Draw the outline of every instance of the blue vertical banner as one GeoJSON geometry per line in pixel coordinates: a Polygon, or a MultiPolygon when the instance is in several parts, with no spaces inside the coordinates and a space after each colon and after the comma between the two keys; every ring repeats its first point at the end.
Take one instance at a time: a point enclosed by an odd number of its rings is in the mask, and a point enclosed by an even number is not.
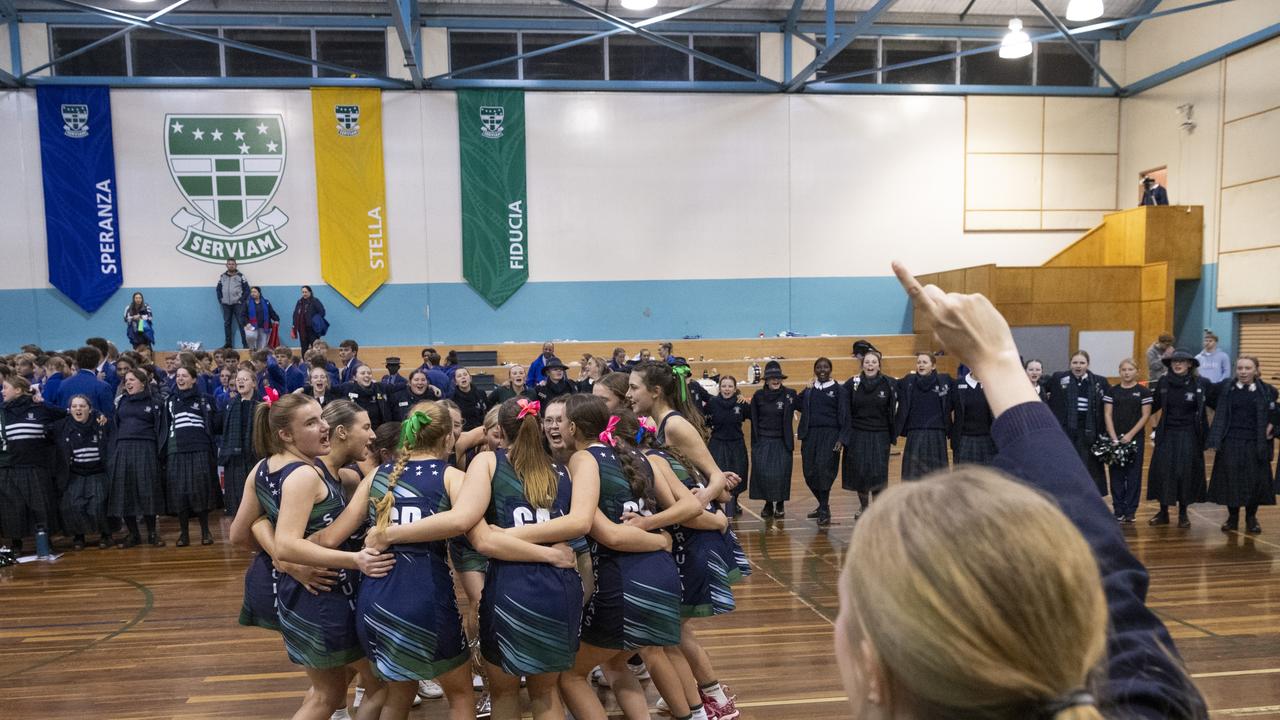
{"type": "Polygon", "coordinates": [[[114,160],[109,89],[105,87],[39,86],[37,92],[49,277],[50,283],[87,312],[96,312],[121,286],[122,282],[117,185],[114,160]]]}

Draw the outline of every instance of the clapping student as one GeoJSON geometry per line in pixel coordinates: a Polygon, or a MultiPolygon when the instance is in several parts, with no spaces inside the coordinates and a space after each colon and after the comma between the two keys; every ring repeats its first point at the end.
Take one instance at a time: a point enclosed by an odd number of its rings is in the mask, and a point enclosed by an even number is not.
{"type": "Polygon", "coordinates": [[[818,526],[828,526],[831,521],[829,502],[830,490],[840,469],[841,438],[847,431],[849,419],[846,397],[836,381],[831,379],[832,363],[828,358],[822,357],[816,360],[813,367],[815,379],[800,393],[797,408],[801,414],[797,436],[801,442],[802,469],[806,484],[818,503],[816,509],[808,514],[807,518],[816,519],[818,526]]]}
{"type": "Polygon", "coordinates": [[[195,514],[200,521],[202,545],[209,545],[213,543],[208,521],[210,511],[218,505],[219,489],[213,440],[215,411],[213,399],[201,393],[196,386],[196,371],[188,366],[180,366],[175,374],[177,392],[167,400],[167,414],[170,420],[170,430],[167,443],[166,484],[169,512],[177,515],[179,523],[178,548],[189,545],[188,525],[191,514],[195,514]]]}
{"type": "Polygon", "coordinates": [[[1246,508],[1246,531],[1254,534],[1262,532],[1257,516],[1259,505],[1276,505],[1276,488],[1271,479],[1270,464],[1274,450],[1275,429],[1272,423],[1276,410],[1276,390],[1259,378],[1260,365],[1256,357],[1242,356],[1237,359],[1234,378],[1229,378],[1216,387],[1211,397],[1215,412],[1206,445],[1216,451],[1208,492],[1208,500],[1228,507],[1228,517],[1221,529],[1226,532],[1239,529],[1239,512],[1241,507],[1246,508]]]}
{"type": "Polygon", "coordinates": [[[793,420],[798,400],[795,391],[781,384],[786,377],[777,361],[769,360],[764,371],[765,387],[756,391],[751,400],[751,446],[749,498],[765,501],[761,514],[764,518],[785,518],[785,501],[789,501],[794,447],[793,420]]]}
{"type": "Polygon", "coordinates": [[[1119,444],[1134,443],[1134,452],[1123,465],[1113,463],[1109,467],[1113,508],[1117,519],[1127,524],[1133,524],[1141,496],[1141,482],[1146,439],[1144,433],[1152,411],[1153,398],[1150,389],[1137,383],[1138,368],[1132,359],[1124,359],[1119,366],[1121,384],[1109,387],[1104,398],[1104,417],[1107,433],[1112,443],[1119,444]]]}
{"type": "Polygon", "coordinates": [[[847,380],[842,389],[846,393],[850,416],[849,428],[843,438],[842,487],[858,494],[860,506],[854,517],[858,519],[867,508],[872,497],[887,487],[890,448],[895,442],[894,426],[897,403],[897,382],[882,372],[882,354],[876,350],[869,350],[863,355],[861,373],[847,380]]]}
{"type": "Polygon", "coordinates": [[[1106,477],[1102,464],[1092,451],[1093,446],[1105,430],[1103,415],[1103,399],[1109,387],[1106,379],[1089,371],[1090,358],[1087,352],[1079,350],[1070,358],[1070,371],[1054,373],[1047,384],[1050,405],[1098,488],[1100,495],[1107,495],[1106,477]]]}
{"type": "MultiPolygon", "coordinates": [[[[708,401],[705,417],[710,433],[707,445],[717,466],[726,472],[731,472],[742,478],[749,478],[749,462],[742,425],[750,416],[750,404],[743,400],[734,377],[726,375],[719,379],[719,393],[708,401]]],[[[735,517],[741,513],[737,501],[740,494],[747,489],[747,483],[743,482],[736,485],[731,491],[731,498],[725,506],[725,512],[728,517],[735,517]]]]}
{"type": "Polygon", "coordinates": [[[1147,498],[1160,502],[1160,511],[1148,521],[1150,525],[1166,525],[1170,523],[1169,506],[1177,503],[1179,510],[1178,527],[1190,528],[1188,505],[1205,500],[1206,489],[1204,451],[1208,432],[1207,409],[1211,385],[1195,372],[1199,362],[1186,350],[1176,350],[1163,360],[1167,370],[1153,389],[1153,414],[1155,426],[1153,454],[1149,469],[1147,498]]]}
{"type": "Polygon", "coordinates": [[[58,487],[62,488],[61,511],[65,533],[73,535],[73,547],[78,550],[84,547],[85,535],[96,532],[99,536],[98,548],[105,549],[113,545],[106,513],[106,496],[108,484],[106,469],[111,427],[105,416],[93,409],[88,398],[82,394],[71,397],[68,416],[53,423],[52,434],[56,446],[55,469],[58,487]]]}
{"type": "Polygon", "coordinates": [[[901,379],[898,383],[898,406],[895,418],[895,435],[905,438],[901,475],[904,480],[914,480],[930,472],[948,467],[947,438],[951,431],[952,416],[951,393],[954,381],[948,374],[937,372],[933,353],[921,352],[916,355],[916,372],[901,379]]]}

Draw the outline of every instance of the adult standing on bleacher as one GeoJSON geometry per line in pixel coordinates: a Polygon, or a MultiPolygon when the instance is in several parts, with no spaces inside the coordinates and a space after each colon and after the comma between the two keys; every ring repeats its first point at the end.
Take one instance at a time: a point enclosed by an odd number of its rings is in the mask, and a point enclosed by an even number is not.
{"type": "Polygon", "coordinates": [[[238,271],[236,259],[227,259],[225,272],[220,275],[215,287],[216,295],[222,312],[224,331],[224,348],[234,347],[233,329],[239,331],[243,346],[248,347],[244,329],[244,307],[250,293],[250,287],[244,275],[238,271]]]}
{"type": "Polygon", "coordinates": [[[546,364],[550,361],[555,358],[555,349],[553,341],[543,342],[542,353],[529,364],[526,382],[531,386],[536,386],[546,378],[545,374],[546,364]]]}

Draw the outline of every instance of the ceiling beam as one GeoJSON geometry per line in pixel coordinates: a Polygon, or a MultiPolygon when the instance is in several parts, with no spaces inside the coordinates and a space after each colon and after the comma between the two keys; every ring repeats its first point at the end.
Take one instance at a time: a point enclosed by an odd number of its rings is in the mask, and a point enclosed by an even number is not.
{"type": "Polygon", "coordinates": [[[777,82],[764,77],[758,73],[679,43],[675,41],[647,30],[638,25],[622,19],[577,0],[559,0],[563,3],[651,41],[760,83],[770,84],[780,86],[777,82]]]}
{"type": "Polygon", "coordinates": [[[0,85],[13,88],[20,87],[21,83],[19,78],[0,68],[0,85]]]}
{"type": "Polygon", "coordinates": [[[1166,69],[1134,82],[1122,90],[1123,96],[1132,96],[1216,62],[1232,54],[1274,38],[1280,36],[1280,22],[1262,29],[1166,69]]]}
{"type": "Polygon", "coordinates": [[[833,43],[829,37],[827,47],[820,52],[814,60],[786,83],[782,90],[792,92],[804,85],[807,79],[823,67],[834,57],[850,45],[861,31],[872,24],[885,11],[898,0],[878,0],[876,4],[862,15],[849,29],[841,34],[838,40],[833,43]]]}
{"type": "Polygon", "coordinates": [[[421,57],[421,27],[419,6],[417,0],[388,0],[391,7],[391,12],[403,52],[404,64],[409,70],[414,88],[421,90],[424,86],[421,57]]]}
{"type": "MultiPolygon", "coordinates": [[[[1161,0],[1143,0],[1135,9],[1133,13],[1133,17],[1149,14],[1159,5],[1161,0]]],[[[1141,22],[1136,22],[1125,27],[1120,34],[1120,39],[1125,40],[1140,26],[1141,22]]]]}
{"type": "Polygon", "coordinates": [[[1103,68],[1095,55],[1091,53],[1073,36],[1065,25],[1043,4],[1042,0],[1031,0],[1032,3],[1041,13],[1063,36],[1068,44],[1110,85],[1118,92],[1121,88],[1120,84],[1103,68]]]}
{"type": "MultiPolygon", "coordinates": [[[[132,33],[137,27],[132,25],[121,29],[89,44],[55,58],[44,64],[23,73],[23,79],[68,60],[78,57],[120,38],[124,37],[132,33]]],[[[153,21],[166,14],[176,10],[192,0],[176,0],[176,2],[145,17],[145,20],[153,21]]]]}

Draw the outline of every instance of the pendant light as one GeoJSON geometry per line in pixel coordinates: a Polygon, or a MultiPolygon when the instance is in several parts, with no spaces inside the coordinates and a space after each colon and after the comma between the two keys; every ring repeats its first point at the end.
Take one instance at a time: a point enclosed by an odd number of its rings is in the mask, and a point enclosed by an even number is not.
{"type": "Polygon", "coordinates": [[[999,52],[1000,57],[1006,59],[1015,59],[1025,57],[1032,53],[1032,44],[1028,35],[1023,29],[1022,20],[1013,17],[1008,23],[1009,31],[1003,38],[999,52]]]}
{"type": "Polygon", "coordinates": [[[1104,5],[1103,0],[1071,0],[1066,11],[1066,20],[1073,22],[1084,22],[1093,20],[1102,16],[1104,12],[1104,5]]]}

